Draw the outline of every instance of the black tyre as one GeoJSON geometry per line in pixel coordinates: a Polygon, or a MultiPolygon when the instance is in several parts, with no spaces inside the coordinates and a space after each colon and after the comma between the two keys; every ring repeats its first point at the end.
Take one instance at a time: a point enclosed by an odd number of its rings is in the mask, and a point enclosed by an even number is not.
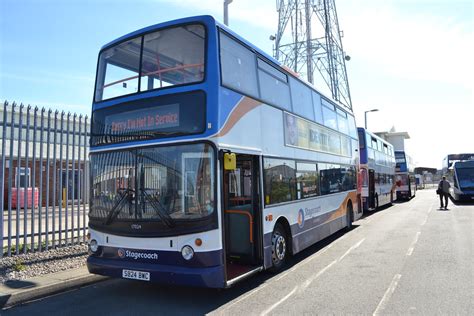
{"type": "Polygon", "coordinates": [[[353,209],[352,204],[350,201],[347,206],[346,216],[347,222],[346,230],[350,230],[352,229],[353,217],[353,209]]]}
{"type": "Polygon", "coordinates": [[[278,223],[275,227],[272,236],[272,261],[273,265],[270,270],[273,272],[277,272],[281,270],[285,265],[289,254],[288,237],[285,230],[282,225],[278,223]]]}

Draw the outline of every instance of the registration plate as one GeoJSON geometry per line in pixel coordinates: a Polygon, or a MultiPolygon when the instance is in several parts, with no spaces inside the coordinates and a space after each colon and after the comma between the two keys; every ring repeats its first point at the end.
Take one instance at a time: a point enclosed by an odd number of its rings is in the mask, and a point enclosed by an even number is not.
{"type": "Polygon", "coordinates": [[[141,271],[129,270],[123,269],[122,272],[122,276],[123,278],[139,280],[148,281],[150,281],[150,273],[141,271]]]}

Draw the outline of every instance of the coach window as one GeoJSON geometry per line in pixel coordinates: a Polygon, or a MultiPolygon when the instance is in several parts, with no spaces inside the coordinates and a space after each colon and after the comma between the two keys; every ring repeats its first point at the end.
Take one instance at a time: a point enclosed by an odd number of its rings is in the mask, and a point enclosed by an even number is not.
{"type": "Polygon", "coordinates": [[[349,133],[349,129],[347,119],[347,114],[343,111],[339,109],[336,109],[337,114],[337,118],[338,130],[342,133],[346,134],[347,136],[349,133]]]}
{"type": "Polygon", "coordinates": [[[339,155],[341,154],[341,138],[339,134],[333,132],[329,132],[328,135],[329,136],[328,140],[329,148],[329,152],[339,155]]]}
{"type": "Polygon", "coordinates": [[[378,150],[378,146],[377,141],[376,139],[372,137],[371,141],[372,145],[371,147],[376,150],[378,150]]]}
{"type": "Polygon", "coordinates": [[[260,93],[261,99],[270,104],[275,105],[282,108],[287,110],[291,110],[290,89],[287,83],[287,76],[270,65],[262,60],[258,59],[258,77],[260,88],[260,93]]]}
{"type": "Polygon", "coordinates": [[[322,105],[323,119],[324,125],[331,128],[335,130],[337,130],[337,121],[336,114],[334,106],[323,99],[322,100],[322,105]]]}
{"type": "Polygon", "coordinates": [[[265,204],[273,204],[291,201],[296,199],[296,178],[295,161],[291,160],[265,158],[264,160],[265,192],[265,204]]]}
{"type": "Polygon", "coordinates": [[[351,145],[350,138],[349,138],[345,136],[342,136],[340,137],[341,141],[341,155],[346,156],[351,156],[351,145]]]}
{"type": "Polygon", "coordinates": [[[314,113],[312,100],[311,91],[307,86],[297,80],[290,77],[291,97],[292,97],[293,111],[297,114],[314,121],[314,113]]]}
{"type": "Polygon", "coordinates": [[[142,91],[177,85],[199,82],[204,79],[205,34],[204,26],[200,25],[185,25],[187,26],[174,27],[144,35],[141,74],[141,81],[140,86],[142,91]]]}
{"type": "Polygon", "coordinates": [[[318,163],[318,168],[320,176],[321,195],[324,195],[339,192],[343,190],[343,183],[342,170],[340,165],[332,164],[318,163]]]}
{"type": "Polygon", "coordinates": [[[350,115],[348,115],[348,119],[349,135],[354,138],[357,138],[357,128],[356,126],[354,117],[350,115]]]}
{"type": "Polygon", "coordinates": [[[321,104],[321,98],[320,94],[314,91],[312,91],[312,97],[313,105],[315,120],[318,123],[323,124],[323,118],[321,104]]]}
{"type": "Polygon", "coordinates": [[[140,50],[142,38],[138,37],[115,46],[109,49],[102,51],[99,58],[99,62],[96,87],[95,101],[100,101],[108,99],[138,92],[138,77],[140,65],[140,50]]]}
{"type": "Polygon", "coordinates": [[[345,191],[352,190],[356,189],[356,182],[357,184],[356,177],[356,171],[354,166],[340,166],[340,171],[339,175],[341,183],[342,183],[342,187],[341,191],[345,191]]]}
{"type": "Polygon", "coordinates": [[[302,199],[318,195],[319,188],[318,187],[318,176],[317,167],[315,163],[309,163],[297,162],[297,170],[296,174],[297,180],[297,198],[302,199]]]}
{"type": "Polygon", "coordinates": [[[245,47],[221,32],[220,35],[220,53],[222,73],[222,83],[226,86],[248,95],[258,97],[258,90],[256,70],[256,57],[250,50],[245,47]]]}

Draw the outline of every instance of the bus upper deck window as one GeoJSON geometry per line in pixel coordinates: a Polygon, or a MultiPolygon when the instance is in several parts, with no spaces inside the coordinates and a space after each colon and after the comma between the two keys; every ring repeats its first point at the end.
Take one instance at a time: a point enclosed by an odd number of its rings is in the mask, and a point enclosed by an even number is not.
{"type": "Polygon", "coordinates": [[[202,81],[204,78],[204,61],[205,33],[204,26],[200,25],[189,25],[171,28],[148,34],[144,36],[141,78],[141,91],[145,91],[170,86],[202,81]]]}

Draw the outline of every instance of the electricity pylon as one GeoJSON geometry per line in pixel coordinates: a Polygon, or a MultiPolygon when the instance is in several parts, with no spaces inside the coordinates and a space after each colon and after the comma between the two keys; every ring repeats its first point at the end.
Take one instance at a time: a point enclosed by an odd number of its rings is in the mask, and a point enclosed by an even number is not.
{"type": "Polygon", "coordinates": [[[280,62],[299,74],[304,75],[310,83],[315,84],[315,69],[319,71],[320,77],[324,80],[331,92],[333,98],[352,110],[352,105],[345,62],[351,58],[345,54],[343,49],[335,4],[335,0],[277,0],[276,4],[279,17],[277,35],[269,37],[275,41],[274,56],[280,62]]]}

